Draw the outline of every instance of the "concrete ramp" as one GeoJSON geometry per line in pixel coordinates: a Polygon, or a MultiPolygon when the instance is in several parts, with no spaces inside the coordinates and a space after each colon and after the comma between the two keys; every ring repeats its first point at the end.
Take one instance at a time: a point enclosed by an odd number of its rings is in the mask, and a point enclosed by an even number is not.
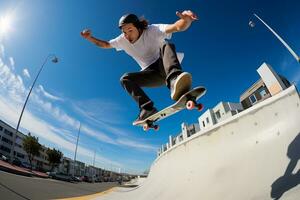
{"type": "Polygon", "coordinates": [[[135,188],[118,188],[113,192],[96,199],[133,200],[230,200],[262,200],[275,199],[296,200],[300,198],[300,102],[298,93],[294,85],[282,92],[206,130],[197,133],[162,153],[152,164],[149,176],[142,184],[135,188]]]}

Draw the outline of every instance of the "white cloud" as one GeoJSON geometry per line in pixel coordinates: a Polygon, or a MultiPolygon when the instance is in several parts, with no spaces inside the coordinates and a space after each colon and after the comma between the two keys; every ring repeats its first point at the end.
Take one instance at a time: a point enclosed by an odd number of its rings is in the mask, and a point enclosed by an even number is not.
{"type": "Polygon", "coordinates": [[[91,137],[95,138],[100,141],[111,144],[118,144],[115,141],[102,132],[94,130],[94,129],[88,127],[83,125],[81,128],[81,130],[90,136],[93,136],[91,137]]]}
{"type": "MultiPolygon", "coordinates": [[[[62,132],[65,133],[70,131],[56,128],[44,121],[31,114],[30,112],[26,112],[26,115],[23,116],[21,123],[23,129],[27,130],[25,133],[29,132],[54,144],[67,151],[74,152],[75,146],[75,139],[73,135],[67,136],[68,140],[63,138],[58,134],[62,132]]],[[[20,106],[16,106],[0,98],[0,116],[5,116],[6,121],[10,124],[15,127],[17,121],[19,117],[19,112],[22,108],[20,106]]],[[[78,154],[83,155],[81,156],[92,158],[93,156],[93,151],[79,146],[78,150],[78,154]]],[[[98,157],[98,159],[107,161],[108,162],[115,162],[104,157],[98,157]]]]}
{"type": "Polygon", "coordinates": [[[15,63],[13,58],[11,57],[9,57],[10,64],[13,70],[15,69],[15,63]]]}
{"type": "Polygon", "coordinates": [[[0,94],[4,95],[5,98],[6,98],[10,97],[13,101],[18,102],[22,102],[22,100],[26,90],[24,86],[22,78],[20,76],[16,76],[16,75],[12,73],[10,68],[2,62],[1,57],[0,59],[0,88],[1,86],[0,94]],[[8,97],[6,96],[5,95],[8,95],[8,97]]]}
{"type": "Polygon", "coordinates": [[[29,79],[31,78],[31,76],[27,68],[26,68],[24,69],[23,70],[23,76],[29,79]]]}
{"type": "MultiPolygon", "coordinates": [[[[113,118],[114,114],[113,113],[106,110],[106,112],[102,111],[100,112],[109,113],[110,113],[110,118],[108,115],[107,117],[100,115],[101,116],[96,116],[99,114],[98,110],[90,111],[88,111],[88,108],[84,109],[77,105],[73,104],[73,109],[76,111],[85,118],[89,120],[86,121],[92,122],[95,125],[97,125],[111,133],[116,135],[119,136],[123,136],[127,137],[128,135],[128,133],[122,129],[116,128],[115,124],[118,124],[115,122],[121,121],[118,116],[119,115],[115,115],[113,118]],[[114,124],[115,125],[112,125],[110,124],[114,124]]],[[[99,108],[103,108],[103,110],[105,110],[105,106],[103,105],[99,105],[99,108]]],[[[83,104],[83,103],[84,102],[80,103],[83,104]]]]}
{"type": "Polygon", "coordinates": [[[101,125],[106,124],[119,124],[123,121],[122,120],[120,116],[120,112],[124,111],[124,107],[123,107],[116,103],[110,100],[96,99],[92,99],[83,101],[73,103],[73,109],[90,120],[101,125]]]}
{"type": "Polygon", "coordinates": [[[5,56],[5,52],[4,47],[1,43],[0,46],[0,56],[3,57],[5,56]]]}
{"type": "Polygon", "coordinates": [[[141,143],[133,141],[134,140],[122,139],[117,139],[117,141],[118,143],[132,148],[136,148],[144,151],[155,151],[159,148],[158,147],[151,145],[141,143]]]}
{"type": "Polygon", "coordinates": [[[63,99],[59,97],[53,95],[46,91],[45,90],[43,86],[41,85],[38,86],[38,91],[42,93],[43,95],[49,99],[59,101],[63,101],[63,99]]]}

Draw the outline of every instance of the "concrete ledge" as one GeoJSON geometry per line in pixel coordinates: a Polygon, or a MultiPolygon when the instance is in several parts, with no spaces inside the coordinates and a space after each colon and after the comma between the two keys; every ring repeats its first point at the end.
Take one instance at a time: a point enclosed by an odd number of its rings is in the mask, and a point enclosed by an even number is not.
{"type": "Polygon", "coordinates": [[[292,200],[300,196],[300,122],[300,102],[299,95],[295,86],[291,87],[280,93],[204,131],[195,134],[164,152],[152,164],[148,177],[141,186],[132,190],[127,188],[96,199],[104,199],[115,200],[119,199],[128,200],[152,200],[156,199],[165,200],[201,199],[214,200],[234,200],[238,199],[249,200],[259,199],[267,200],[271,199],[292,200]]]}

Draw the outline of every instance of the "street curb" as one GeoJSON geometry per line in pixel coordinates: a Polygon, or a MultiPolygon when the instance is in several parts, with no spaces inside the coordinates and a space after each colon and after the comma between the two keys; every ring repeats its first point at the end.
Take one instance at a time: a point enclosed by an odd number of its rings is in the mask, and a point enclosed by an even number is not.
{"type": "Polygon", "coordinates": [[[28,172],[24,172],[20,171],[5,167],[0,165],[0,170],[11,173],[24,176],[32,177],[33,175],[32,173],[28,172]]]}

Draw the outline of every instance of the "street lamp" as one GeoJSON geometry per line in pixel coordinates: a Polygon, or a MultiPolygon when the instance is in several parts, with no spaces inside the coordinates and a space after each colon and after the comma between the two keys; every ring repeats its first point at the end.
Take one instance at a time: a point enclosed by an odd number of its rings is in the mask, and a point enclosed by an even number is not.
{"type": "Polygon", "coordinates": [[[20,115],[19,118],[15,133],[13,136],[13,141],[12,150],[10,154],[11,162],[13,161],[14,155],[14,151],[16,136],[18,132],[19,127],[22,117],[24,111],[28,100],[34,86],[41,72],[49,58],[52,57],[52,60],[50,60],[54,63],[56,63],[58,62],[58,58],[53,54],[49,54],[44,61],[39,70],[35,78],[28,94],[24,104],[20,115]]]}
{"type": "MultiPolygon", "coordinates": [[[[300,63],[300,58],[291,48],[275,31],[265,22],[257,15],[254,13],[253,15],[267,27],[277,38],[287,49],[297,61],[298,62],[300,63]]],[[[251,28],[255,27],[255,23],[251,20],[249,21],[249,25],[251,28]]]]}
{"type": "Polygon", "coordinates": [[[72,174],[74,178],[75,174],[76,166],[75,168],[76,163],[77,149],[78,148],[79,136],[81,128],[81,123],[80,121],[79,126],[77,138],[75,150],[74,159],[73,170],[73,174],[72,174]]]}

